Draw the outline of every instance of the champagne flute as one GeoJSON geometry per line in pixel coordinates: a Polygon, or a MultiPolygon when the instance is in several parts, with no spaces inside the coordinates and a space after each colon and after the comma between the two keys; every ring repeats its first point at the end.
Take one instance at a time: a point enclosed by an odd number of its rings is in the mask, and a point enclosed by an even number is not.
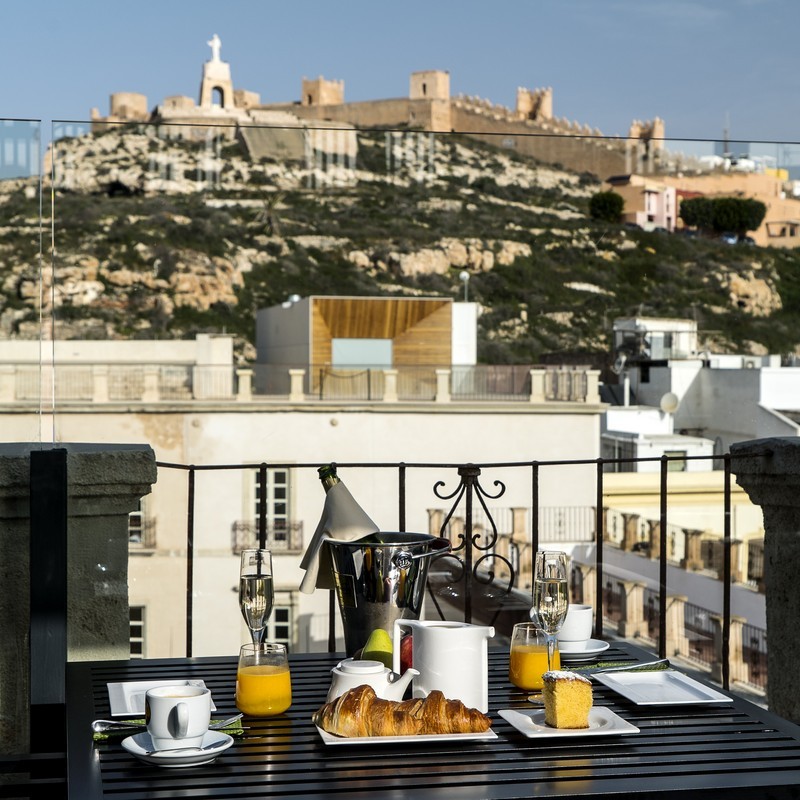
{"type": "Polygon", "coordinates": [[[532,619],[546,636],[548,672],[552,668],[557,635],[565,620],[569,604],[568,599],[567,557],[564,552],[550,551],[541,551],[536,554],[534,577],[533,604],[530,613],[532,619]]]}
{"type": "Polygon", "coordinates": [[[239,602],[242,614],[251,634],[252,641],[255,645],[261,642],[273,605],[273,581],[271,552],[267,549],[247,549],[242,551],[240,569],[239,602]]]}

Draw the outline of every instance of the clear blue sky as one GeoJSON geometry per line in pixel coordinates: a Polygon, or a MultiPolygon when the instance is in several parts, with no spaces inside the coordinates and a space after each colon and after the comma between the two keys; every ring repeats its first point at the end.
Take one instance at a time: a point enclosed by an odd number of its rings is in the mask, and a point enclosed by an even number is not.
{"type": "Polygon", "coordinates": [[[0,118],[88,119],[92,106],[107,114],[109,94],[119,90],[145,93],[151,108],[171,94],[198,95],[202,64],[211,55],[207,42],[215,32],[222,40],[221,58],[230,63],[235,87],[259,92],[264,102],[298,100],[302,76],[344,79],[346,100],[407,96],[409,73],[421,69],[449,70],[452,92],[476,95],[513,106],[517,86],[554,88],[554,114],[599,128],[604,134],[624,136],[632,119],[664,118],[668,137],[719,139],[728,119],[732,139],[800,142],[800,0],[404,0],[390,3],[383,0],[159,0],[1,0],[3,40],[0,50],[0,118]]]}

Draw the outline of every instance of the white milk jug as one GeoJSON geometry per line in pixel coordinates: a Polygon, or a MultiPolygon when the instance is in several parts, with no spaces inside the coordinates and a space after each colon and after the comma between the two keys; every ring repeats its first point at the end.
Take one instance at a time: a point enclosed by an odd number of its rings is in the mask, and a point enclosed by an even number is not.
{"type": "Polygon", "coordinates": [[[488,710],[488,640],[496,634],[493,627],[446,621],[425,621],[400,619],[395,621],[393,643],[393,671],[400,672],[400,642],[405,633],[412,634],[412,667],[421,673],[413,678],[413,697],[425,697],[431,690],[440,690],[447,699],[458,699],[470,708],[475,708],[486,714],[488,710]]]}

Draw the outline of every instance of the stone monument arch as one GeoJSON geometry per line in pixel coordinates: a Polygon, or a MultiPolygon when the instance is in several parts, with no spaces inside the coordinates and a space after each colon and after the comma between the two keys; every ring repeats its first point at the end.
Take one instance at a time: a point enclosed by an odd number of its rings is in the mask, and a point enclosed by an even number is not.
{"type": "Polygon", "coordinates": [[[234,92],[229,63],[220,60],[221,40],[215,33],[207,43],[212,51],[212,58],[204,63],[199,104],[200,108],[210,110],[215,107],[214,97],[217,92],[219,97],[218,107],[224,110],[234,108],[234,92]]]}

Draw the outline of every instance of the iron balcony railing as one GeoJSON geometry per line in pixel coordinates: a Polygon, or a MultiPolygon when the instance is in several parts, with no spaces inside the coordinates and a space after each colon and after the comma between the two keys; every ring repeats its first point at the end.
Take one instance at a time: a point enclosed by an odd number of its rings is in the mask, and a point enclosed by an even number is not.
{"type": "MultiPolygon", "coordinates": [[[[604,506],[604,479],[608,463],[658,461],[660,465],[658,525],[652,529],[656,534],[658,569],[658,593],[648,603],[648,623],[654,624],[653,633],[659,657],[667,657],[666,627],[668,595],[668,565],[675,548],[668,545],[674,531],[669,524],[669,494],[668,487],[670,455],[657,458],[636,459],[509,462],[485,464],[429,463],[389,463],[349,462],[336,465],[342,469],[359,469],[395,473],[398,515],[397,530],[405,531],[409,498],[407,490],[409,472],[435,472],[439,474],[432,484],[432,495],[447,504],[439,522],[440,534],[446,535],[458,513],[458,532],[452,535],[453,549],[450,557],[457,560],[459,567],[446,573],[447,580],[459,582],[460,612],[465,622],[472,622],[476,611],[475,600],[486,597],[485,586],[491,586],[493,595],[520,596],[515,581],[519,555],[512,548],[502,552],[498,545],[502,537],[489,509],[490,502],[494,507],[506,491],[505,483],[498,476],[510,470],[527,474],[531,510],[526,544],[534,553],[542,540],[542,516],[540,512],[540,479],[544,470],[560,467],[594,467],[596,497],[594,531],[596,588],[594,598],[583,598],[595,606],[595,636],[602,639],[604,618],[615,619],[622,599],[606,586],[607,516],[604,506]],[[484,485],[483,478],[491,481],[491,489],[484,485]]],[[[268,469],[316,470],[321,464],[278,464],[188,465],[158,462],[159,468],[186,471],[188,485],[187,510],[186,655],[192,656],[195,507],[195,482],[198,473],[217,470],[256,470],[262,489],[259,496],[264,499],[268,469]]],[[[731,563],[731,455],[716,456],[679,456],[680,460],[706,460],[723,471],[721,575],[722,591],[721,654],[721,683],[727,689],[730,684],[731,611],[732,568],[731,563]]],[[[257,541],[262,548],[271,542],[266,502],[262,501],[258,508],[257,541]]],[[[333,593],[330,594],[329,649],[335,650],[333,593]]],[[[760,634],[751,634],[752,638],[761,643],[760,634]]]]}
{"type": "MultiPolygon", "coordinates": [[[[267,523],[265,539],[266,547],[277,552],[301,552],[303,545],[303,522],[279,523],[267,523]]],[[[232,524],[231,537],[231,551],[237,554],[246,549],[261,546],[260,525],[258,521],[237,521],[232,524]]]]}

